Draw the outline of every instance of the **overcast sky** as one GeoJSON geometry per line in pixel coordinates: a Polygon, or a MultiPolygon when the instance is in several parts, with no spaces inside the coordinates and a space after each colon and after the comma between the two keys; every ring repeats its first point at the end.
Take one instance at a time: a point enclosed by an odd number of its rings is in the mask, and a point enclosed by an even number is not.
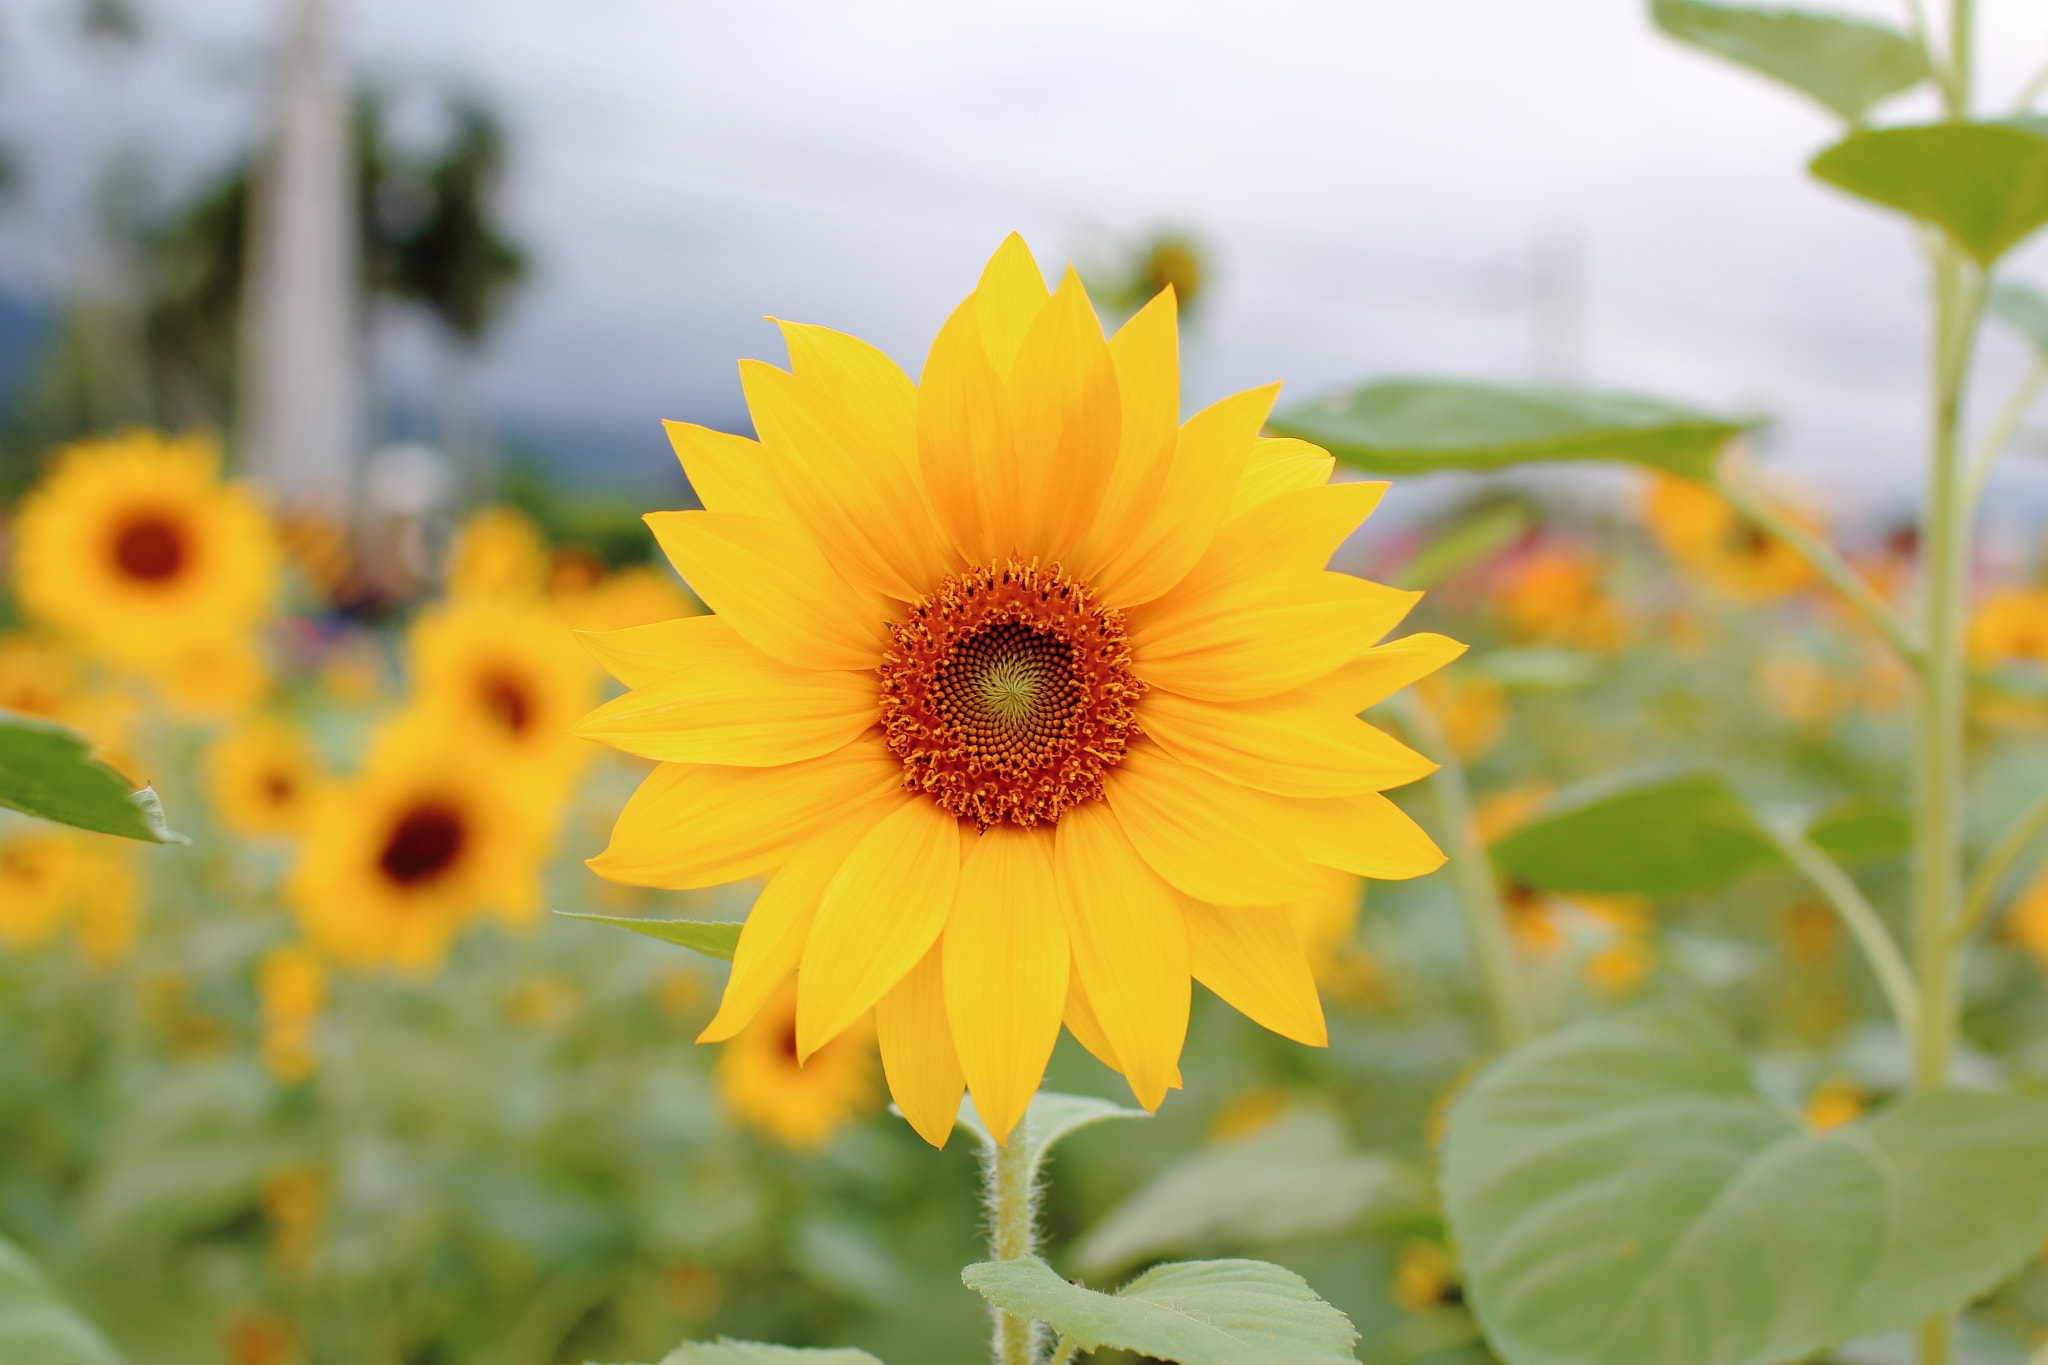
{"type": "MultiPolygon", "coordinates": [[[[1160,222],[1190,225],[1212,245],[1219,279],[1187,351],[1190,404],[1279,377],[1295,399],[1343,381],[1402,371],[1524,378],[1540,367],[1536,295],[1554,324],[1582,297],[1586,344],[1553,346],[1546,360],[1598,382],[1777,418],[1771,456],[1870,501],[1905,492],[1918,456],[1923,335],[1918,273],[1902,225],[1808,180],[1802,164],[1836,135],[1833,120],[1795,95],[1669,42],[1650,28],[1639,0],[1263,0],[1256,4],[1099,0],[687,3],[646,0],[338,0],[343,41],[355,69],[399,82],[472,84],[505,111],[516,141],[509,214],[535,255],[536,275],[489,359],[488,387],[506,427],[588,432],[594,462],[665,460],[657,418],[740,422],[737,357],[782,358],[767,313],[866,335],[916,373],[931,334],[1005,232],[1021,229],[1050,271],[1073,255],[1085,265],[1160,222]],[[1536,258],[1553,259],[1548,289],[1531,289],[1536,258]]],[[[44,293],[84,266],[76,226],[93,169],[113,146],[139,151],[166,190],[188,183],[248,137],[281,7],[273,0],[135,0],[149,31],[138,54],[84,51],[68,29],[76,0],[17,0],[0,10],[0,130],[29,155],[35,195],[0,221],[0,282],[44,293]]],[[[1985,87],[2001,105],[2048,49],[2048,5],[1986,0],[1985,87]]],[[[2021,353],[2001,341],[1986,358],[1991,378],[2017,372],[2021,353]]],[[[2011,475],[2010,490],[2048,494],[2045,464],[2011,475]]],[[[2013,270],[2048,283],[2048,253],[2037,242],[2013,270]]],[[[1914,96],[1882,113],[1911,121],[1914,96]]]]}

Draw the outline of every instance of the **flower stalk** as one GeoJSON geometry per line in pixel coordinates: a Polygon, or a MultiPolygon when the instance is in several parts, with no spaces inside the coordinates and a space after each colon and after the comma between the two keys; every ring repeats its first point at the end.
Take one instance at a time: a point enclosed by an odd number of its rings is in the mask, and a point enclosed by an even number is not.
{"type": "MultiPolygon", "coordinates": [[[[1017,1122],[1006,1143],[986,1145],[983,1155],[985,1194],[990,1222],[990,1249],[993,1260],[1022,1259],[1036,1254],[1038,1189],[1028,1130],[1031,1120],[1028,1112],[1017,1122]]],[[[1042,1328],[1036,1323],[991,1304],[993,1324],[991,1354],[994,1365],[1038,1365],[1042,1350],[1042,1328]]]]}

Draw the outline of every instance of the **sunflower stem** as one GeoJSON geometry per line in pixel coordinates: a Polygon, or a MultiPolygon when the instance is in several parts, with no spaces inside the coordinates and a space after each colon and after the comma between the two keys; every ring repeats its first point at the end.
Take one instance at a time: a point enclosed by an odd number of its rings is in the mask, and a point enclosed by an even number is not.
{"type": "Polygon", "coordinates": [[[1479,832],[1465,771],[1434,712],[1412,687],[1400,692],[1394,701],[1413,742],[1440,767],[1429,779],[1438,810],[1441,832],[1479,974],[1485,986],[1501,1047],[1513,1048],[1536,1036],[1535,1019],[1491,861],[1479,832]]]}
{"type": "MultiPolygon", "coordinates": [[[[985,1196],[990,1222],[990,1251],[994,1260],[1012,1260],[1033,1256],[1037,1250],[1037,1181],[1031,1154],[1028,1127],[1031,1121],[1028,1110],[1009,1135],[1007,1143],[985,1146],[983,1156],[985,1196]]],[[[1042,1330],[1037,1323],[991,1305],[993,1328],[991,1348],[994,1365],[1038,1365],[1042,1349],[1042,1330]]]]}

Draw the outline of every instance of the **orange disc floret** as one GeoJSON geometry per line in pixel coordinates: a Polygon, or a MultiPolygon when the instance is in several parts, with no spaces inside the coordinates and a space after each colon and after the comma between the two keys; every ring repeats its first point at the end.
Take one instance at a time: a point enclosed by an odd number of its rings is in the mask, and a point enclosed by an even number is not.
{"type": "Polygon", "coordinates": [[[1005,819],[1024,826],[1055,820],[1068,808],[1102,797],[1104,772],[1117,764],[1137,732],[1133,710],[1146,685],[1134,675],[1122,613],[1096,603],[1090,590],[1055,567],[1008,562],[951,575],[892,627],[881,665],[881,720],[889,748],[903,762],[905,790],[924,792],[946,811],[986,827],[1005,819]]]}

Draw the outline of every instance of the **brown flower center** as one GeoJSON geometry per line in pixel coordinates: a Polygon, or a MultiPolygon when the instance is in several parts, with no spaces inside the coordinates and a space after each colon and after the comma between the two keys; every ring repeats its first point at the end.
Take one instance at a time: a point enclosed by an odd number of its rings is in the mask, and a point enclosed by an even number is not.
{"type": "Polygon", "coordinates": [[[481,680],[480,689],[483,705],[508,733],[516,737],[523,734],[531,722],[532,702],[528,691],[521,680],[503,672],[489,674],[481,680]]]}
{"type": "Polygon", "coordinates": [[[460,857],[468,836],[462,814],[447,806],[425,802],[408,810],[394,826],[379,859],[379,868],[391,882],[409,889],[441,875],[460,857]]]}
{"type": "Polygon", "coordinates": [[[145,512],[129,520],[115,535],[112,548],[113,559],[119,570],[129,578],[149,584],[160,584],[178,575],[188,557],[186,538],[181,527],[159,514],[145,512]]]}
{"type": "Polygon", "coordinates": [[[954,575],[912,606],[893,630],[881,666],[881,712],[887,743],[904,765],[906,789],[928,793],[943,809],[986,827],[1004,819],[1028,826],[1101,796],[1104,772],[1118,763],[1136,732],[1132,708],[1146,686],[1131,672],[1129,646],[1120,612],[1094,604],[1090,590],[1058,569],[1008,563],[954,575]]]}

